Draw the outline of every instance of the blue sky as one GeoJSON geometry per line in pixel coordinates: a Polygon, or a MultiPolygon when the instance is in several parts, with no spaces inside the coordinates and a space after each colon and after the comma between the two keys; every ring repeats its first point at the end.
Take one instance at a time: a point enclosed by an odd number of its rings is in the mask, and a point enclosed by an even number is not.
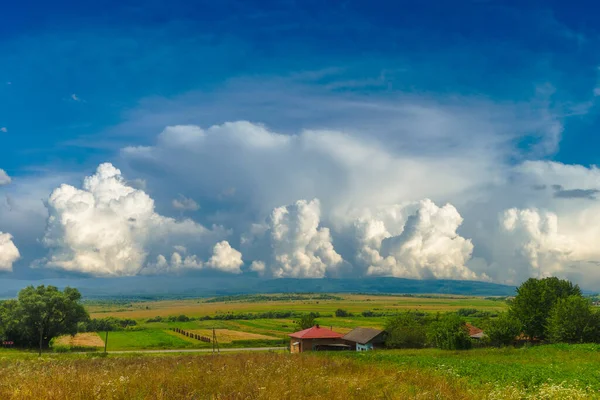
{"type": "MultiPolygon", "coordinates": [[[[101,162],[109,162],[121,170],[123,178],[152,197],[157,214],[181,221],[189,219],[206,227],[216,224],[231,232],[227,242],[240,250],[252,223],[264,223],[277,207],[293,205],[300,200],[320,199],[319,228],[330,229],[333,246],[340,249],[343,265],[337,273],[356,270],[355,241],[336,218],[341,202],[327,190],[336,183],[357,208],[416,202],[430,197],[438,207],[451,202],[463,220],[455,229],[475,244],[447,265],[462,264],[469,272],[445,275],[415,259],[396,263],[398,269],[388,270],[372,260],[360,268],[368,274],[473,278],[507,282],[513,278],[492,276],[501,263],[490,243],[477,243],[481,230],[497,223],[497,216],[512,208],[542,212],[541,218],[572,218],[581,204],[555,202],[551,191],[543,199],[522,189],[535,179],[537,186],[561,185],[566,190],[596,190],[595,171],[590,166],[600,163],[596,90],[599,86],[600,42],[593,10],[576,7],[574,3],[529,1],[510,4],[496,0],[399,2],[357,1],[224,1],[216,2],[157,1],[33,2],[4,4],[0,21],[0,165],[13,182],[0,188],[0,195],[23,204],[21,212],[0,213],[0,232],[10,233],[21,254],[12,271],[17,277],[81,272],[81,268],[45,267],[53,255],[61,259],[79,251],[66,241],[53,250],[42,238],[56,234],[46,227],[53,208],[47,204],[49,194],[63,182],[80,188],[83,177],[92,175],[101,162]],[[276,192],[263,182],[278,182],[248,148],[231,150],[229,143],[214,142],[216,158],[212,163],[188,160],[187,173],[181,171],[185,154],[162,148],[159,135],[167,126],[194,125],[202,128],[245,120],[285,138],[295,134],[307,149],[302,130],[343,132],[339,140],[325,134],[306,136],[332,147],[326,162],[317,155],[298,155],[301,162],[282,160],[282,182],[300,181],[276,192]],[[446,161],[456,185],[434,182],[411,195],[390,187],[402,180],[389,171],[372,171],[377,180],[346,169],[358,157],[355,149],[342,156],[331,151],[372,146],[386,150],[392,159],[430,167],[446,161]],[[468,176],[461,163],[470,159],[487,177],[468,176]],[[393,194],[364,198],[364,181],[381,183],[370,190],[393,194]],[[172,206],[172,199],[190,198],[199,205],[185,210],[172,206]],[[216,172],[195,182],[187,178],[200,168],[216,172]],[[583,172],[578,181],[555,165],[583,172]],[[241,171],[254,171],[263,178],[252,175],[238,182],[241,171]],[[471,209],[483,210],[471,219],[464,214],[471,209]],[[313,177],[307,164],[321,168],[313,177]],[[414,267],[427,273],[400,272],[414,267]],[[500,194],[513,191],[512,201],[500,194]],[[219,157],[234,157],[223,165],[219,157]],[[318,178],[331,173],[331,182],[318,178]],[[245,185],[250,195],[240,197],[245,185]],[[347,136],[359,141],[345,144],[347,136]]],[[[548,271],[567,274],[572,263],[595,258],[586,249],[568,249],[569,259],[530,262],[550,265],[548,271]]],[[[266,263],[266,271],[299,274],[271,266],[259,246],[242,252],[245,273],[253,261],[266,263]]],[[[536,239],[538,254],[556,252],[551,246],[579,240],[559,231],[555,239],[536,239]]],[[[385,240],[406,235],[409,210],[396,231],[386,225],[385,240]]],[[[219,135],[248,135],[255,140],[247,126],[238,125],[219,135]]],[[[383,155],[374,152],[361,162],[369,163],[383,155]]],[[[302,206],[287,210],[301,219],[302,206]]],[[[157,256],[149,250],[141,266],[157,256]]],[[[560,225],[578,231],[569,221],[560,225]]],[[[399,244],[415,239],[402,236],[399,244]]],[[[267,221],[267,232],[277,231],[267,221]]]]}
{"type": "MultiPolygon", "coordinates": [[[[382,81],[376,85],[343,88],[372,95],[400,91],[479,95],[508,102],[532,97],[537,85],[550,84],[557,90],[550,100],[566,104],[590,102],[598,76],[597,33],[589,13],[531,2],[513,9],[495,1],[441,2],[330,2],[296,2],[234,1],[189,3],[174,2],[101,2],[94,5],[71,2],[7,4],[4,8],[0,33],[0,50],[3,55],[0,76],[4,84],[0,91],[0,124],[9,130],[0,154],[6,169],[16,175],[24,173],[32,166],[64,162],[80,164],[102,151],[68,147],[69,140],[88,134],[99,134],[122,120],[123,114],[147,97],[171,97],[195,90],[206,92],[217,90],[232,78],[274,76],[335,68],[339,71],[325,80],[311,83],[319,87],[331,81],[382,81]],[[71,99],[74,93],[81,101],[71,99]]],[[[563,146],[552,158],[585,163],[598,163],[593,152],[596,118],[588,114],[583,122],[573,118],[563,136],[563,146]],[[589,146],[580,146],[584,136],[589,146]]]]}

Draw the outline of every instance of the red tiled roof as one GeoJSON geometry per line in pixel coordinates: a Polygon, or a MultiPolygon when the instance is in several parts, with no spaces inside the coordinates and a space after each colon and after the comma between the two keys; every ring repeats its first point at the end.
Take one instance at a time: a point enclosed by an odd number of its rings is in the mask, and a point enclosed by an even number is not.
{"type": "Polygon", "coordinates": [[[479,334],[480,334],[484,331],[483,330],[474,326],[469,323],[466,323],[466,327],[468,328],[469,332],[469,336],[473,336],[479,334]]]}
{"type": "Polygon", "coordinates": [[[308,339],[329,338],[340,338],[344,335],[325,328],[322,328],[317,325],[310,328],[290,334],[289,335],[290,337],[300,339],[308,339]]]}

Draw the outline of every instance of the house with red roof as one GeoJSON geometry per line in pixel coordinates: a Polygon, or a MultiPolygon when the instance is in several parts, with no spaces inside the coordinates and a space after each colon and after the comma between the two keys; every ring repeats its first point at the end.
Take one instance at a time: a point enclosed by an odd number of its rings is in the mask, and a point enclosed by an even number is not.
{"type": "Polygon", "coordinates": [[[486,336],[482,329],[479,328],[474,326],[469,323],[466,323],[466,326],[469,332],[469,336],[473,339],[481,339],[486,336]]]}
{"type": "Polygon", "coordinates": [[[300,353],[308,351],[337,350],[347,350],[351,347],[342,339],[343,335],[332,330],[316,325],[310,328],[290,334],[290,349],[291,353],[300,353]]]}

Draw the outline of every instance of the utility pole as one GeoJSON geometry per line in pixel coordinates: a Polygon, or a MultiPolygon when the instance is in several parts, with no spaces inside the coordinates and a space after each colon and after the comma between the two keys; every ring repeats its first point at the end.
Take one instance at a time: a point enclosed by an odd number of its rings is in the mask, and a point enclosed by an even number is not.
{"type": "Polygon", "coordinates": [[[42,352],[43,336],[43,326],[40,326],[39,335],[39,356],[41,357],[42,352]]]}
{"type": "Polygon", "coordinates": [[[220,354],[220,351],[217,339],[215,328],[213,326],[213,336],[212,340],[213,348],[213,355],[215,352],[215,345],[216,347],[217,353],[220,354]]]}

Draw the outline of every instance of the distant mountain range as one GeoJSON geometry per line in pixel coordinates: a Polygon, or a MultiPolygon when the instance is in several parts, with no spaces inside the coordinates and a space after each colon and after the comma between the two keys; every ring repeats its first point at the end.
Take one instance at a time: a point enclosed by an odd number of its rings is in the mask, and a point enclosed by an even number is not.
{"type": "Polygon", "coordinates": [[[24,287],[30,285],[54,285],[61,288],[66,286],[77,287],[86,298],[146,298],[150,299],[165,298],[206,297],[224,295],[272,293],[295,293],[308,292],[390,294],[444,294],[484,296],[510,296],[515,294],[515,287],[485,282],[450,280],[418,280],[398,278],[325,279],[266,279],[243,277],[229,277],[225,278],[209,277],[132,277],[128,278],[58,279],[38,280],[34,281],[5,279],[0,281],[0,298],[12,298],[24,287]]]}

